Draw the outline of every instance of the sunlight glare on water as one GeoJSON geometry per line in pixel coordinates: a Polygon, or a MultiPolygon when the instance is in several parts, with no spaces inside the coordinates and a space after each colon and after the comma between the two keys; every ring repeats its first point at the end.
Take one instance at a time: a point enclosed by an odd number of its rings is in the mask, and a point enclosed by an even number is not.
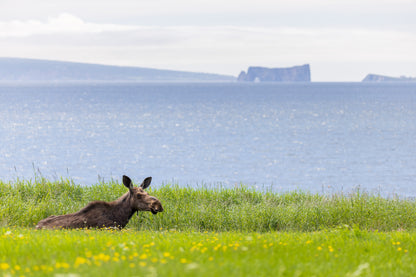
{"type": "Polygon", "coordinates": [[[0,178],[5,181],[23,178],[29,179],[40,173],[50,179],[71,178],[77,183],[88,185],[103,180],[118,179],[125,173],[138,181],[147,176],[152,176],[156,185],[173,181],[181,185],[220,184],[230,186],[241,184],[280,191],[299,189],[315,192],[350,191],[358,186],[370,192],[416,196],[415,178],[416,158],[416,86],[409,84],[314,83],[308,84],[245,84],[233,83],[211,84],[142,84],[126,83],[122,84],[0,85],[0,139],[0,178]]]}

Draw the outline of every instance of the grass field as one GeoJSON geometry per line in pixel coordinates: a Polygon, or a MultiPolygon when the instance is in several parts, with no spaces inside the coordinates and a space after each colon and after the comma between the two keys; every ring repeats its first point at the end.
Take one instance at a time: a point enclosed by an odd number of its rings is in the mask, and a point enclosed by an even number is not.
{"type": "Polygon", "coordinates": [[[140,231],[129,229],[123,231],[105,230],[78,230],[64,231],[36,230],[18,227],[18,228],[0,228],[0,275],[31,276],[188,276],[416,276],[416,232],[392,232],[384,233],[345,229],[338,229],[313,232],[268,232],[264,233],[224,232],[152,231],[140,231]]]}
{"type": "Polygon", "coordinates": [[[170,185],[151,189],[149,193],[159,198],[166,211],[155,216],[149,213],[140,213],[132,219],[125,230],[34,230],[34,226],[39,220],[52,214],[61,214],[76,211],[92,200],[114,200],[127,190],[123,185],[113,182],[85,187],[76,185],[67,179],[55,182],[39,179],[34,181],[20,181],[12,183],[0,183],[0,276],[232,276],[416,276],[416,201],[395,198],[387,199],[358,191],[348,194],[318,195],[301,192],[294,192],[279,194],[254,191],[243,187],[231,189],[213,188],[186,188],[170,185]]]}

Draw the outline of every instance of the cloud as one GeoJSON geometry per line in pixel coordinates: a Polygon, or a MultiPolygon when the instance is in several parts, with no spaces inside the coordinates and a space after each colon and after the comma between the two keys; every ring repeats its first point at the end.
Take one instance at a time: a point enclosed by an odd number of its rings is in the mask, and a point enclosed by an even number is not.
{"type": "Polygon", "coordinates": [[[47,21],[31,20],[23,21],[15,20],[3,22],[0,21],[0,37],[24,37],[36,35],[54,34],[77,33],[97,33],[109,31],[123,31],[135,29],[136,28],[124,25],[106,24],[102,24],[88,23],[77,17],[67,13],[63,13],[56,17],[50,17],[47,21]]]}

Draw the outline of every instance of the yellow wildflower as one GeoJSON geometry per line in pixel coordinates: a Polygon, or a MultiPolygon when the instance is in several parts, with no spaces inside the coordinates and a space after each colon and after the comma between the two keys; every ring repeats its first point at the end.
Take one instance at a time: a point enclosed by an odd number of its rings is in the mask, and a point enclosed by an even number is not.
{"type": "Polygon", "coordinates": [[[100,260],[106,262],[110,260],[110,256],[103,253],[101,253],[95,256],[94,257],[95,260],[100,261],[100,260]]]}
{"type": "Polygon", "coordinates": [[[77,257],[75,261],[74,266],[77,267],[80,265],[85,264],[87,263],[87,259],[86,259],[82,257],[77,257]]]}
{"type": "Polygon", "coordinates": [[[67,263],[63,262],[62,264],[61,262],[61,267],[66,269],[70,268],[70,265],[67,263]]]}
{"type": "Polygon", "coordinates": [[[64,263],[57,262],[55,266],[57,269],[64,268],[66,269],[70,267],[71,266],[67,263],[63,262],[64,263]]]}
{"type": "Polygon", "coordinates": [[[181,261],[179,262],[184,264],[188,262],[187,259],[183,258],[182,258],[179,260],[181,261]]]}

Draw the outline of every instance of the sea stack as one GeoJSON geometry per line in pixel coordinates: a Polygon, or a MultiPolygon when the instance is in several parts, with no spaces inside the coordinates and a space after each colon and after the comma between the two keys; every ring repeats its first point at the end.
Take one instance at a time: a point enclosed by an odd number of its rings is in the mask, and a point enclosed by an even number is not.
{"type": "Polygon", "coordinates": [[[237,80],[239,81],[252,82],[310,82],[311,80],[310,67],[308,63],[304,65],[285,68],[277,68],[255,67],[249,67],[247,73],[244,71],[241,72],[237,80]]]}

